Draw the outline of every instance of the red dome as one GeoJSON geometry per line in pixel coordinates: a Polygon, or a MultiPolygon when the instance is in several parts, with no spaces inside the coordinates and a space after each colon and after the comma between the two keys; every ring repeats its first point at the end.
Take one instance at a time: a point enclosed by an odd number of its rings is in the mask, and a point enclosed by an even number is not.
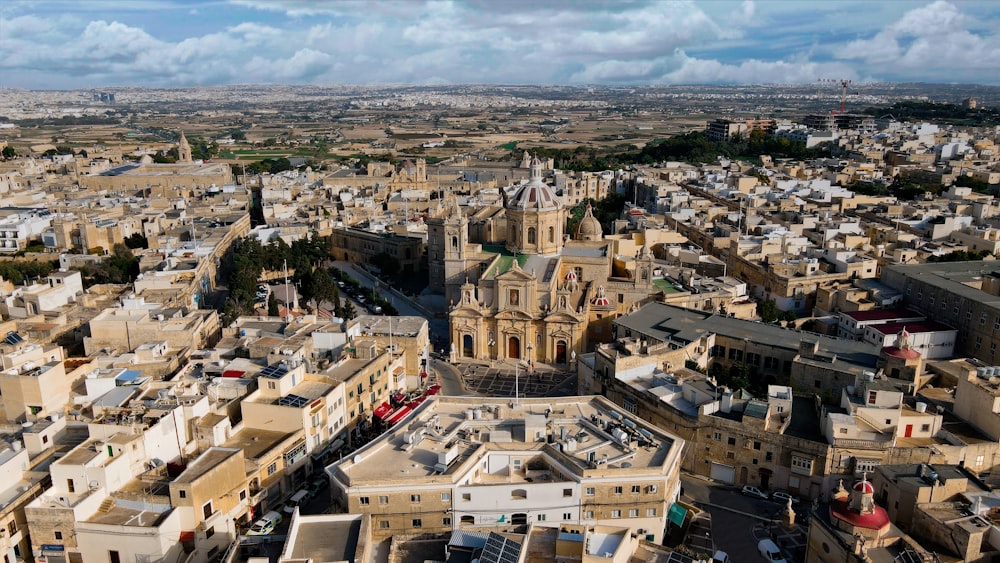
{"type": "Polygon", "coordinates": [[[844,522],[855,528],[861,528],[875,530],[880,530],[889,525],[890,521],[889,517],[885,509],[876,505],[872,513],[866,514],[860,514],[852,510],[848,506],[848,502],[843,500],[833,500],[830,506],[831,516],[844,522]]]}
{"type": "Polygon", "coordinates": [[[856,483],[853,487],[854,491],[859,491],[863,493],[869,493],[874,494],[874,489],[871,483],[865,480],[856,483]]]}
{"type": "Polygon", "coordinates": [[[881,353],[884,355],[898,358],[906,360],[913,360],[921,357],[920,353],[911,348],[900,348],[893,346],[889,346],[882,348],[881,353]]]}

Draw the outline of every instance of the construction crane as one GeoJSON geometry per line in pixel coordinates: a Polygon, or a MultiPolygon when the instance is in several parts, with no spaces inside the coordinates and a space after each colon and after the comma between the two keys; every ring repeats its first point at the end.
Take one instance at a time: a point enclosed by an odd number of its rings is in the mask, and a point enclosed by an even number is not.
{"type": "Polygon", "coordinates": [[[820,78],[819,83],[839,84],[841,86],[840,107],[839,114],[844,114],[845,112],[847,89],[853,82],[851,79],[824,79],[820,78]]]}

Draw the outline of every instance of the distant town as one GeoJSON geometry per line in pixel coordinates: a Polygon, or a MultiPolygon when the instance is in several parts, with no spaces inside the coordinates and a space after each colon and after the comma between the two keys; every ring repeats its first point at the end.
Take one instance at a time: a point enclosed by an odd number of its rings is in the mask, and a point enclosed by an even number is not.
{"type": "Polygon", "coordinates": [[[70,91],[0,90],[0,472],[9,476],[0,504],[0,551],[8,562],[526,562],[857,561],[990,561],[1000,545],[1000,87],[877,83],[827,80],[805,85],[627,87],[451,86],[401,87],[243,86],[167,89],[113,87],[70,91]]]}

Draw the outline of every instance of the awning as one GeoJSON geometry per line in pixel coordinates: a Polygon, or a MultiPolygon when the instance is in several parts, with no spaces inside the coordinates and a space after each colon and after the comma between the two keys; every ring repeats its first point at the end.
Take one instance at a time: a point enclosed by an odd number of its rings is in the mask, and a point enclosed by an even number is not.
{"type": "Polygon", "coordinates": [[[389,425],[394,424],[403,418],[411,412],[411,408],[405,406],[392,413],[391,415],[386,421],[389,425]]]}
{"type": "Polygon", "coordinates": [[[392,406],[386,402],[382,402],[379,406],[375,408],[373,412],[374,416],[380,419],[384,419],[392,410],[392,406]]]}
{"type": "Polygon", "coordinates": [[[686,508],[677,503],[673,503],[668,512],[668,521],[669,521],[675,524],[679,527],[683,527],[684,521],[688,512],[686,508]]]}
{"type": "Polygon", "coordinates": [[[245,371],[235,370],[225,370],[222,375],[223,378],[238,378],[242,377],[245,373],[245,371]]]}

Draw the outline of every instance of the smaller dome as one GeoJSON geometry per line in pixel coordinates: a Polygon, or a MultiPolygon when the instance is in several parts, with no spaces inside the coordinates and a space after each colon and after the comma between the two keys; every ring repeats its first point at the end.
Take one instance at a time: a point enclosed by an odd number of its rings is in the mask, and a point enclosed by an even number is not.
{"type": "Polygon", "coordinates": [[[596,297],[592,300],[592,305],[596,307],[607,307],[611,305],[610,300],[606,297],[605,293],[605,289],[603,285],[598,287],[598,293],[596,297]]]}
{"type": "Polygon", "coordinates": [[[854,484],[853,490],[864,493],[874,494],[874,488],[871,483],[866,480],[862,480],[854,484]]]}
{"type": "Polygon", "coordinates": [[[564,279],[567,281],[576,281],[577,279],[577,275],[575,271],[575,270],[570,269],[566,274],[564,279]]]}
{"type": "Polygon", "coordinates": [[[894,346],[882,347],[881,353],[886,356],[893,357],[905,360],[915,360],[921,357],[921,354],[917,351],[911,348],[901,348],[894,346]]]}
{"type": "Polygon", "coordinates": [[[600,222],[592,215],[592,206],[588,203],[584,216],[578,225],[576,234],[578,240],[600,240],[603,236],[603,231],[600,222]]]}

